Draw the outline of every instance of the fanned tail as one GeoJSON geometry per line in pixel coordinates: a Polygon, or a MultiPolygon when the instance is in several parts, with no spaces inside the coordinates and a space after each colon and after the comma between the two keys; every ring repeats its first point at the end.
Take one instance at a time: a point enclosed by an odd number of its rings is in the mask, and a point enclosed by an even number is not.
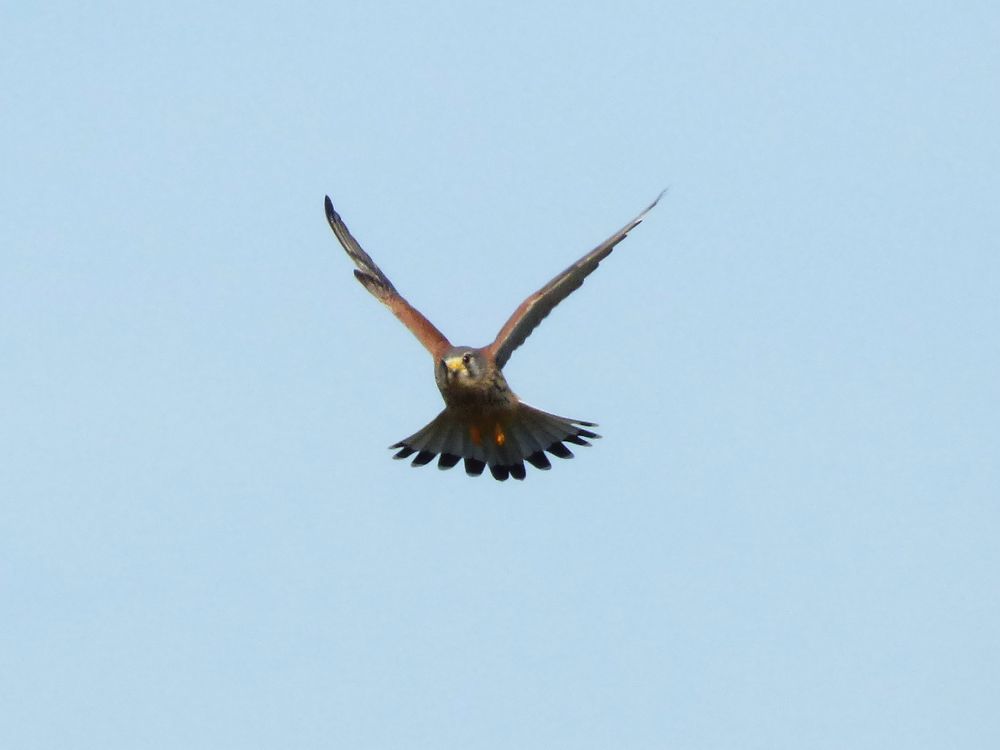
{"type": "Polygon", "coordinates": [[[416,454],[412,461],[413,467],[429,464],[437,455],[439,469],[451,469],[462,459],[467,474],[478,477],[488,465],[493,478],[502,481],[510,477],[523,481],[526,475],[524,461],[543,471],[552,468],[547,453],[566,460],[574,455],[564,443],[586,446],[600,436],[587,428],[597,426],[593,423],[557,416],[520,403],[511,410],[493,414],[470,416],[445,409],[431,422],[413,435],[389,447],[398,451],[393,457],[399,460],[416,454]]]}

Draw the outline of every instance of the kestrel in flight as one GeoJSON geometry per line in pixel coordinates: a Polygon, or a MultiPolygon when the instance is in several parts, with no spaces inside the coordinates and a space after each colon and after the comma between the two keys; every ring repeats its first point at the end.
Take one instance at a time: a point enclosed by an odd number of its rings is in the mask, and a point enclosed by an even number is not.
{"type": "Polygon", "coordinates": [[[493,342],[483,347],[454,346],[428,319],[406,301],[349,231],[327,195],[325,202],[326,215],[333,232],[358,268],[353,273],[365,288],[392,311],[432,355],[436,382],[445,403],[445,409],[423,429],[389,447],[398,451],[393,457],[400,460],[416,453],[412,466],[424,466],[439,454],[438,468],[450,469],[463,459],[467,475],[479,476],[487,465],[494,478],[502,481],[511,476],[520,481],[526,477],[524,460],[541,470],[551,468],[546,452],[563,459],[574,456],[564,443],[586,446],[598,435],[589,429],[594,423],[557,416],[526,405],[511,391],[501,371],[509,358],[556,305],[581,286],[583,282],[658,202],[662,193],[645,210],[523,302],[500,330],[493,342]]]}

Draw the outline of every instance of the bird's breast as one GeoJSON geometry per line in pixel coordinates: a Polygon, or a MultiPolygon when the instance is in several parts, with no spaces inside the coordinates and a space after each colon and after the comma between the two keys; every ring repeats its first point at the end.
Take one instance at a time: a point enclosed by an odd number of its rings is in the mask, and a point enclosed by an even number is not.
{"type": "Polygon", "coordinates": [[[498,371],[480,381],[472,382],[464,382],[457,380],[438,379],[438,385],[444,401],[449,407],[464,411],[484,412],[511,409],[517,402],[517,398],[510,389],[502,375],[498,371]]]}

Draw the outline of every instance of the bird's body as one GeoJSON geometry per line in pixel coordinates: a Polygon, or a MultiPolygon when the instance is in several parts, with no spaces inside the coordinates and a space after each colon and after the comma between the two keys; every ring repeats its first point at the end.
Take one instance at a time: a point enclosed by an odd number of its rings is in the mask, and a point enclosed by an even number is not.
{"type": "Polygon", "coordinates": [[[412,463],[420,467],[439,455],[438,466],[445,470],[463,460],[467,474],[480,475],[487,465],[497,480],[525,478],[524,460],[542,470],[551,466],[546,453],[565,459],[573,455],[564,443],[589,445],[588,439],[600,437],[588,429],[593,423],[556,416],[524,404],[511,390],[501,370],[512,353],[555,306],[576,288],[659,201],[659,197],[635,219],[523,302],[488,347],[453,346],[441,332],[404,299],[350,233],[327,196],[325,204],[328,221],[339,241],[358,267],[354,275],[408,327],[434,357],[435,378],[446,408],[423,429],[390,447],[399,451],[393,457],[404,458],[416,453],[412,463]]]}
{"type": "Polygon", "coordinates": [[[482,350],[469,347],[455,347],[444,355],[435,367],[435,380],[447,407],[459,410],[492,411],[512,408],[519,401],[508,385],[502,371],[492,362],[482,350]]]}

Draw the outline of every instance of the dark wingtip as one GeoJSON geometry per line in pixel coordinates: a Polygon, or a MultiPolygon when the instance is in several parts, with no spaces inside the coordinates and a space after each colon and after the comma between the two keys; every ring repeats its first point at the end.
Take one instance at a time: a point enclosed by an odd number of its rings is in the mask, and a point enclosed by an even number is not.
{"type": "Polygon", "coordinates": [[[324,206],[327,219],[331,224],[339,222],[340,219],[334,208],[329,195],[325,196],[324,206]]]}
{"type": "Polygon", "coordinates": [[[508,467],[511,476],[516,480],[523,481],[526,476],[526,471],[523,463],[518,463],[508,467]]]}
{"type": "Polygon", "coordinates": [[[414,448],[401,444],[397,444],[390,447],[390,449],[401,448],[397,453],[393,455],[393,459],[397,459],[397,460],[406,458],[416,452],[414,448]]]}
{"type": "Polygon", "coordinates": [[[669,190],[669,186],[664,188],[649,205],[640,215],[640,221],[654,208],[668,191],[669,190]]]}
{"type": "Polygon", "coordinates": [[[464,465],[466,473],[471,476],[477,476],[481,475],[486,465],[484,461],[472,458],[464,458],[464,465]]]}

